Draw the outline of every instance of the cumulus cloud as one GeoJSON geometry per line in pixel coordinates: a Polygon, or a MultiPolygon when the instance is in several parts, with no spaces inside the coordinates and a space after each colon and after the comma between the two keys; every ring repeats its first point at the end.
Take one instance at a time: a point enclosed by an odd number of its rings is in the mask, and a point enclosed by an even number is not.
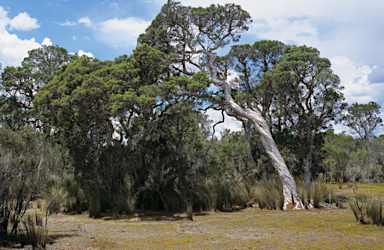
{"type": "Polygon", "coordinates": [[[42,41],[42,45],[51,46],[52,44],[51,40],[49,39],[51,38],[46,38],[48,37],[44,38],[43,43],[42,41]]]}
{"type": "Polygon", "coordinates": [[[361,65],[354,61],[351,61],[348,57],[342,56],[338,56],[331,59],[332,67],[339,76],[341,80],[341,83],[345,88],[343,92],[345,94],[346,100],[350,105],[355,102],[360,103],[367,103],[373,101],[380,103],[384,103],[384,98],[381,93],[383,93],[384,89],[384,83],[374,83],[373,85],[369,79],[369,76],[373,71],[377,69],[377,66],[370,67],[369,65],[361,65]]]}
{"type": "Polygon", "coordinates": [[[79,50],[78,52],[78,56],[80,57],[84,55],[90,57],[94,57],[92,53],[90,52],[84,52],[83,50],[79,50]]]}
{"type": "Polygon", "coordinates": [[[27,55],[28,57],[28,51],[42,46],[36,42],[34,38],[28,39],[20,39],[17,35],[9,33],[7,29],[8,26],[13,27],[13,29],[22,30],[28,30],[33,27],[38,28],[37,20],[33,18],[30,18],[28,14],[22,13],[12,19],[8,18],[8,12],[6,11],[0,5],[0,63],[2,63],[3,67],[8,66],[18,66],[27,55]],[[24,20],[29,20],[28,22],[24,20]]]}
{"type": "Polygon", "coordinates": [[[25,12],[24,13],[20,13],[9,22],[9,30],[14,30],[12,29],[18,30],[27,31],[38,28],[40,27],[40,23],[39,25],[36,18],[31,18],[29,14],[25,12]]]}

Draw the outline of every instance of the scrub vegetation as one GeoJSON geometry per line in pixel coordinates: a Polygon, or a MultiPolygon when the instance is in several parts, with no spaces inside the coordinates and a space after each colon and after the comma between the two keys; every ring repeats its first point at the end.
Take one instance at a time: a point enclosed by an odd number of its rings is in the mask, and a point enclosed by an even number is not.
{"type": "Polygon", "coordinates": [[[298,247],[324,248],[325,245],[342,248],[374,247],[382,243],[382,206],[384,170],[384,137],[373,135],[374,128],[381,125],[380,106],[373,102],[348,106],[345,102],[338,76],[332,72],[330,62],[314,47],[286,45],[278,41],[257,41],[253,44],[232,45],[227,55],[217,55],[217,50],[239,40],[252,21],[249,14],[238,5],[230,4],[194,8],[169,0],[141,37],[132,55],[123,55],[112,61],[103,61],[85,56],[71,55],[58,46],[46,46],[30,51],[20,67],[4,67],[0,81],[0,240],[3,246],[30,245],[34,248],[76,249],[89,247],[98,249],[129,248],[259,248],[298,247]],[[226,130],[216,133],[216,125],[224,122],[225,114],[240,121],[244,128],[237,132],[226,130]],[[331,127],[333,123],[345,123],[358,138],[343,133],[337,134],[331,127]],[[212,109],[222,113],[222,120],[215,123],[205,114],[212,109]]]}

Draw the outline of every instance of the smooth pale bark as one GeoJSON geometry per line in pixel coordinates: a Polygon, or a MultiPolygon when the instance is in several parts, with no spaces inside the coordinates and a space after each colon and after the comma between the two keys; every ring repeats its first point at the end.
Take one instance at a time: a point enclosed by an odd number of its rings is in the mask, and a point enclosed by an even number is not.
{"type": "Polygon", "coordinates": [[[288,204],[295,204],[297,208],[304,208],[298,194],[296,184],[291,175],[276,145],[268,126],[268,124],[260,112],[255,111],[248,108],[242,108],[234,101],[231,95],[231,87],[227,82],[217,79],[216,72],[213,67],[213,62],[210,65],[210,78],[213,83],[224,91],[225,99],[228,106],[225,111],[230,116],[236,115],[246,119],[253,124],[255,130],[259,133],[261,141],[277,172],[282,183],[284,200],[284,209],[286,209],[288,204]]]}

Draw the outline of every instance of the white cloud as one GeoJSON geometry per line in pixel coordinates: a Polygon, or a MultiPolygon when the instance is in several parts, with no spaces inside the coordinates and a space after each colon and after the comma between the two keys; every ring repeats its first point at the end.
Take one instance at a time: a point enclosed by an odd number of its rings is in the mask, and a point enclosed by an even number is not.
{"type": "Polygon", "coordinates": [[[362,103],[367,103],[371,101],[375,101],[379,103],[384,103],[384,98],[382,94],[384,90],[384,83],[378,83],[372,84],[369,79],[369,75],[377,68],[376,66],[372,67],[368,65],[361,65],[354,61],[351,61],[348,57],[342,56],[332,57],[331,59],[333,71],[338,73],[339,78],[340,76],[341,83],[345,88],[343,91],[344,94],[348,103],[351,104],[355,102],[362,103]]]}
{"type": "Polygon", "coordinates": [[[89,57],[94,57],[92,53],[90,52],[84,52],[83,50],[79,50],[78,52],[78,56],[80,57],[84,55],[85,55],[89,57]]]}
{"type": "MultiPolygon", "coordinates": [[[[6,28],[15,18],[11,19],[7,17],[8,12],[6,11],[0,5],[0,61],[3,67],[10,66],[16,66],[20,65],[22,61],[28,54],[27,52],[30,50],[35,49],[41,46],[40,44],[36,42],[34,38],[28,39],[21,39],[14,34],[9,33],[6,28]]],[[[16,21],[14,21],[13,26],[14,29],[26,30],[28,28],[34,27],[33,20],[30,24],[19,21],[26,17],[22,12],[23,15],[18,14],[16,21]]]]}
{"type": "Polygon", "coordinates": [[[51,38],[46,38],[48,37],[44,38],[43,43],[42,41],[42,45],[51,46],[52,44],[51,40],[49,39],[51,38]]]}
{"type": "MultiPolygon", "coordinates": [[[[92,21],[88,16],[79,19],[75,22],[71,22],[67,20],[65,23],[57,23],[63,25],[73,25],[84,24],[95,32],[95,35],[98,40],[107,45],[114,48],[122,48],[131,46],[136,45],[137,39],[140,34],[144,32],[151,22],[138,18],[134,17],[130,17],[122,19],[116,18],[111,19],[97,23],[92,21]]],[[[110,3],[110,7],[119,8],[117,3],[110,3]]],[[[86,41],[91,39],[87,36],[85,36],[86,41]]],[[[108,3],[107,1],[102,3],[108,3]]]]}
{"type": "Polygon", "coordinates": [[[79,23],[71,21],[66,20],[66,22],[62,23],[54,22],[54,23],[58,24],[62,26],[74,26],[78,24],[79,23]]]}
{"type": "Polygon", "coordinates": [[[72,39],[73,41],[77,41],[77,37],[75,36],[73,36],[72,39]]]}
{"type": "Polygon", "coordinates": [[[90,27],[92,24],[92,22],[88,16],[84,17],[83,17],[78,20],[78,23],[83,23],[87,26],[90,27]]]}
{"type": "Polygon", "coordinates": [[[25,12],[24,13],[20,13],[10,21],[9,26],[10,26],[10,30],[14,30],[12,29],[18,30],[27,31],[41,27],[39,26],[41,25],[37,23],[37,19],[35,18],[31,18],[29,14],[25,12]]]}
{"type": "Polygon", "coordinates": [[[142,19],[133,17],[131,17],[124,19],[120,19],[114,18],[100,23],[97,27],[98,34],[98,38],[103,42],[112,47],[126,47],[131,46],[136,44],[137,39],[140,34],[144,32],[147,27],[149,26],[150,22],[142,19]]]}

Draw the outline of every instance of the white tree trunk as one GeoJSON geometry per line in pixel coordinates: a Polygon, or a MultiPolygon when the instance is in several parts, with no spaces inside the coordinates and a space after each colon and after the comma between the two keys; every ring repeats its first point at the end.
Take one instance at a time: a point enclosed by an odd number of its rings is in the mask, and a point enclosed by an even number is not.
{"type": "Polygon", "coordinates": [[[285,163],[285,161],[281,155],[277,147],[270,131],[267,123],[260,112],[255,111],[248,108],[242,108],[234,101],[231,95],[231,87],[227,82],[217,79],[215,71],[213,67],[210,67],[211,79],[213,83],[224,91],[226,103],[227,103],[229,107],[226,111],[228,115],[236,115],[246,119],[252,123],[255,129],[260,135],[260,139],[276,170],[282,183],[284,199],[284,210],[287,209],[287,205],[290,204],[295,205],[295,208],[304,208],[298,194],[296,184],[291,175],[285,163]]]}

